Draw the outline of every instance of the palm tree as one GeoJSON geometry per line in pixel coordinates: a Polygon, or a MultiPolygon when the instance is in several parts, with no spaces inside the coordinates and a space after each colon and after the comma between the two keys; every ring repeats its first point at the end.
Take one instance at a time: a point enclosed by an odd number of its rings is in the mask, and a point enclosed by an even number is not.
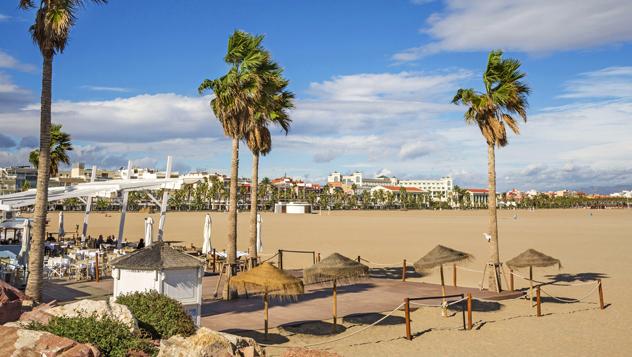
{"type": "Polygon", "coordinates": [[[251,264],[256,265],[257,255],[257,231],[258,193],[258,172],[260,155],[267,155],[272,149],[272,140],[268,125],[271,123],[279,126],[287,136],[291,121],[287,110],[293,108],[294,94],[285,89],[289,82],[282,77],[282,70],[274,61],[269,60],[259,68],[259,75],[264,78],[263,90],[253,116],[250,119],[250,127],[246,135],[246,142],[253,155],[252,164],[251,195],[250,226],[249,249],[251,256],[251,264]]]}
{"type": "MultiPolygon", "coordinates": [[[[42,274],[43,270],[43,249],[48,196],[48,184],[50,173],[51,156],[50,152],[51,136],[52,69],[54,55],[63,52],[67,44],[69,33],[76,21],[76,11],[84,4],[84,0],[40,0],[35,17],[35,22],[29,29],[33,39],[39,48],[43,58],[40,124],[40,152],[38,160],[38,170],[36,200],[34,212],[34,222],[33,236],[29,256],[29,274],[25,293],[36,301],[41,301],[42,274]]],[[[36,7],[34,0],[19,0],[19,7],[24,10],[29,10],[36,7]]],[[[108,0],[90,0],[95,3],[106,3],[108,0]]]]}
{"type": "Polygon", "coordinates": [[[231,267],[230,271],[231,275],[235,273],[237,254],[237,210],[239,151],[239,143],[245,136],[249,129],[250,119],[255,112],[256,106],[261,95],[261,90],[263,86],[262,79],[258,74],[258,69],[267,62],[269,57],[266,51],[261,46],[263,36],[254,36],[242,31],[235,31],[229,39],[225,62],[231,66],[226,74],[214,80],[205,79],[198,88],[200,94],[211,90],[214,95],[210,103],[212,110],[223,128],[225,135],[232,139],[232,152],[230,190],[230,203],[228,221],[228,229],[227,260],[231,267]]]}
{"type": "Polygon", "coordinates": [[[489,233],[492,237],[490,246],[491,252],[491,262],[495,265],[494,274],[490,274],[490,289],[501,290],[500,279],[500,264],[497,223],[496,194],[495,148],[506,146],[508,142],[506,125],[516,134],[519,134],[518,121],[513,116],[517,115],[526,122],[527,118],[526,109],[528,105],[527,99],[530,89],[522,80],[527,74],[519,70],[521,63],[515,59],[502,59],[503,52],[499,50],[490,51],[486,70],[483,75],[484,91],[480,92],[471,89],[459,89],[452,101],[455,104],[462,104],[469,107],[465,113],[465,120],[467,124],[477,124],[488,146],[488,174],[489,188],[488,199],[489,221],[489,233]]]}
{"type": "MultiPolygon", "coordinates": [[[[51,127],[50,154],[50,177],[56,177],[59,172],[59,164],[62,163],[68,165],[70,164],[70,157],[68,156],[68,152],[73,150],[71,140],[71,136],[67,133],[61,131],[63,125],[59,124],[52,124],[51,127]]],[[[36,168],[38,168],[39,162],[39,149],[31,150],[29,157],[29,162],[36,168]]]]}

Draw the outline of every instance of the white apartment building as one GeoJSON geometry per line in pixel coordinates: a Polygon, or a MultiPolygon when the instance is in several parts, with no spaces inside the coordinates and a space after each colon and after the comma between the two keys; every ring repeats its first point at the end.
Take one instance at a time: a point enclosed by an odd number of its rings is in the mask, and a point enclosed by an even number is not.
{"type": "Polygon", "coordinates": [[[359,190],[363,190],[370,189],[377,186],[390,185],[397,185],[398,180],[395,178],[384,177],[370,178],[364,177],[363,173],[357,171],[349,175],[343,175],[335,170],[328,176],[327,183],[339,182],[350,186],[355,184],[359,190]]]}
{"type": "Polygon", "coordinates": [[[452,194],[454,187],[453,181],[450,176],[446,176],[439,179],[431,180],[432,179],[424,180],[420,179],[410,180],[400,180],[394,177],[391,178],[387,177],[367,178],[360,172],[355,172],[350,175],[343,175],[335,170],[327,178],[328,183],[340,182],[347,185],[355,184],[359,190],[371,189],[378,186],[401,186],[407,188],[416,188],[429,193],[434,198],[440,198],[445,201],[452,194]]]}

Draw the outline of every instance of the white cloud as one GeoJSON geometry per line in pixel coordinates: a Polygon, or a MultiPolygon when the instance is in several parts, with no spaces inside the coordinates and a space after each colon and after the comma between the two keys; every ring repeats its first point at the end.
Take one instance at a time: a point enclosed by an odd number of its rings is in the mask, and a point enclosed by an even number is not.
{"type": "Polygon", "coordinates": [[[433,14],[427,20],[427,26],[421,32],[431,38],[429,43],[394,54],[393,59],[398,62],[412,61],[427,55],[445,51],[485,51],[495,48],[532,53],[542,53],[591,48],[632,41],[632,27],[629,23],[632,16],[632,2],[625,0],[587,0],[583,1],[569,0],[518,0],[514,1],[496,0],[446,0],[446,9],[442,12],[433,14]]]}
{"type": "Polygon", "coordinates": [[[0,14],[0,22],[8,21],[10,18],[11,17],[3,14],[0,14]]]}
{"type": "Polygon", "coordinates": [[[25,64],[20,62],[12,56],[1,50],[0,51],[0,68],[14,69],[21,71],[30,72],[35,70],[35,66],[29,64],[25,64]]]}
{"type": "Polygon", "coordinates": [[[559,96],[561,98],[632,98],[632,66],[626,67],[609,67],[597,71],[587,72],[580,75],[578,79],[570,81],[565,84],[566,92],[559,96]]]}
{"type": "Polygon", "coordinates": [[[82,86],[82,88],[93,91],[100,91],[111,92],[126,93],[131,91],[131,89],[129,88],[122,87],[106,86],[86,85],[82,86]]]}

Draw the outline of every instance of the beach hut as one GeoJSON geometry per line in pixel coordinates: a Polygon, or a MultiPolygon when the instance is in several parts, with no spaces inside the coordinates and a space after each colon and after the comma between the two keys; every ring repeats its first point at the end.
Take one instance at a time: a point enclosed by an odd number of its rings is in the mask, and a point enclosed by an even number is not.
{"type": "MultiPolygon", "coordinates": [[[[446,296],[443,265],[445,264],[463,262],[473,258],[470,254],[452,249],[441,245],[438,245],[417,261],[414,263],[414,267],[417,272],[422,272],[438,267],[440,268],[440,273],[442,292],[442,296],[446,296]]],[[[442,315],[446,316],[446,312],[444,308],[442,311],[442,315]]],[[[445,304],[445,298],[444,300],[444,306],[445,304]]]]}
{"type": "Polygon", "coordinates": [[[308,268],[304,269],[303,277],[306,284],[332,282],[333,288],[333,324],[332,331],[335,332],[337,323],[337,282],[348,282],[360,279],[368,278],[369,274],[369,268],[365,265],[337,253],[334,253],[326,258],[308,268]]]}
{"type": "Polygon", "coordinates": [[[511,269],[525,268],[528,267],[529,269],[530,297],[530,301],[533,301],[533,267],[548,267],[556,265],[561,268],[561,261],[533,249],[528,249],[505,263],[511,269]]]}
{"type": "Polygon", "coordinates": [[[268,333],[268,308],[270,296],[285,297],[295,297],[304,292],[303,282],[299,279],[288,274],[277,268],[268,262],[265,262],[250,270],[238,274],[230,278],[230,283],[245,290],[253,292],[262,292],[264,305],[264,323],[265,339],[267,339],[268,333]]]}
{"type": "Polygon", "coordinates": [[[156,241],[149,246],[113,260],[111,264],[114,281],[114,297],[124,294],[154,290],[179,301],[199,327],[200,321],[202,293],[203,261],[172,248],[163,241],[156,241]]]}

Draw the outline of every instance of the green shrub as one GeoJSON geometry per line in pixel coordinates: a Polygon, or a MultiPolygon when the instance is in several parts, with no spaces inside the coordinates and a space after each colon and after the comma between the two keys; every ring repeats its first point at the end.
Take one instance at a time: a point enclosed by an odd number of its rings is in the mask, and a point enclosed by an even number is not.
{"type": "Polygon", "coordinates": [[[139,334],[131,332],[128,326],[117,320],[107,317],[102,317],[95,315],[90,316],[68,317],[52,317],[46,325],[38,322],[32,322],[26,327],[30,329],[49,332],[53,334],[71,339],[81,343],[89,343],[95,346],[102,352],[104,356],[121,357],[127,356],[128,352],[134,350],[138,350],[146,352],[151,355],[155,355],[157,351],[150,341],[142,338],[139,334]]]}
{"type": "Polygon", "coordinates": [[[150,334],[156,339],[163,339],[168,338],[174,335],[180,335],[186,337],[195,333],[196,328],[190,316],[185,312],[181,303],[173,299],[152,290],[147,292],[139,292],[118,296],[117,303],[125,305],[129,308],[132,314],[138,321],[139,327],[150,334]]]}

